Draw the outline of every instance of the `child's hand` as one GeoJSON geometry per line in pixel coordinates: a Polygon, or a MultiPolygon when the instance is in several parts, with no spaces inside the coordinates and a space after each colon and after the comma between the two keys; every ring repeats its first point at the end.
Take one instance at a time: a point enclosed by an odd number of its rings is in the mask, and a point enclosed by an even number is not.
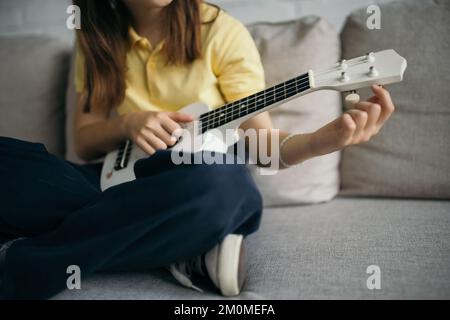
{"type": "Polygon", "coordinates": [[[137,145],[148,154],[151,155],[158,150],[164,150],[174,145],[176,140],[173,134],[176,130],[180,129],[179,123],[184,123],[193,121],[193,118],[189,115],[176,112],[164,112],[143,111],[126,114],[125,117],[125,130],[127,137],[133,141],[137,145]]]}
{"type": "Polygon", "coordinates": [[[356,103],[353,109],[347,111],[342,116],[328,124],[312,134],[310,141],[311,152],[315,155],[321,155],[342,149],[347,146],[366,142],[376,135],[393,112],[395,108],[388,91],[379,86],[371,86],[375,95],[367,101],[356,103]]]}

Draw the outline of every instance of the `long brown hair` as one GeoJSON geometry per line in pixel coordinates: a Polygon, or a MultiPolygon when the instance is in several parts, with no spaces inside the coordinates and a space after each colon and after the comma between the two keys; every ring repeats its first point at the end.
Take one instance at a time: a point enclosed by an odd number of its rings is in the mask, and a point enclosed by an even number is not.
{"type": "MultiPolygon", "coordinates": [[[[111,1],[107,0],[73,0],[73,4],[79,6],[81,13],[81,29],[77,31],[78,43],[84,55],[85,67],[85,79],[87,95],[85,102],[84,112],[89,112],[93,106],[110,110],[120,105],[125,96],[126,84],[125,80],[126,68],[126,55],[130,45],[129,38],[129,28],[131,24],[131,16],[125,4],[120,0],[111,1]]],[[[201,57],[201,23],[209,23],[213,21],[201,22],[201,8],[202,0],[174,0],[166,9],[167,34],[164,49],[168,64],[189,64],[201,57]]]]}

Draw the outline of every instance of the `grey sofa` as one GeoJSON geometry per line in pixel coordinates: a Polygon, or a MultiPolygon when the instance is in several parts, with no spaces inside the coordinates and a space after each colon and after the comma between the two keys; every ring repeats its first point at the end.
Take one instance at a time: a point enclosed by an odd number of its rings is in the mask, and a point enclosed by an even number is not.
{"type": "MultiPolygon", "coordinates": [[[[341,157],[339,175],[341,182],[339,194],[335,199],[312,204],[302,203],[267,206],[264,211],[261,229],[247,239],[249,258],[248,276],[243,292],[237,299],[450,299],[450,151],[448,139],[450,134],[449,60],[449,6],[446,1],[410,1],[382,6],[383,30],[365,31],[366,12],[362,10],[354,12],[348,19],[340,38],[343,57],[358,56],[366,51],[393,47],[408,58],[409,68],[404,83],[392,87],[392,94],[397,104],[396,114],[384,131],[370,143],[346,150],[341,157]],[[382,289],[369,290],[368,285],[368,266],[379,266],[382,289]],[[433,25],[424,22],[423,16],[433,20],[433,25]]],[[[56,40],[44,37],[0,38],[0,134],[44,143],[54,153],[64,157],[67,147],[64,137],[66,112],[64,106],[71,48],[56,40]]],[[[82,280],[82,290],[67,290],[57,295],[56,299],[222,299],[206,280],[197,280],[206,292],[200,293],[180,287],[165,270],[154,270],[147,273],[101,273],[82,280]]]]}

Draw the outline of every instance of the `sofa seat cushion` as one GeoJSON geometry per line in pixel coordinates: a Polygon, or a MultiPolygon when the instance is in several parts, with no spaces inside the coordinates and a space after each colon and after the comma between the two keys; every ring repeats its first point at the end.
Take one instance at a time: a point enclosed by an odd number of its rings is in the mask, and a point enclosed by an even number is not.
{"type": "MultiPolygon", "coordinates": [[[[260,231],[248,238],[249,267],[247,281],[240,299],[441,299],[450,298],[450,252],[447,247],[450,236],[450,201],[439,201],[338,198],[326,204],[265,209],[260,231]],[[365,284],[369,275],[366,271],[369,265],[378,265],[381,271],[381,290],[369,290],[365,284]]],[[[180,287],[166,272],[157,270],[147,273],[116,273],[98,274],[82,281],[82,290],[66,291],[58,295],[55,299],[222,299],[205,281],[199,280],[199,285],[208,291],[203,294],[180,287]]]]}

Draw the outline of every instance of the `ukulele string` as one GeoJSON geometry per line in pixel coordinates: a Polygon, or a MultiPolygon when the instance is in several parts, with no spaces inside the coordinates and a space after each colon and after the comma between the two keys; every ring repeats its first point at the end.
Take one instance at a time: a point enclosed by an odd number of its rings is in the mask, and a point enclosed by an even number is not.
{"type": "Polygon", "coordinates": [[[199,117],[202,123],[202,128],[224,117],[229,118],[242,113],[242,108],[245,107],[247,112],[251,113],[251,112],[259,110],[256,102],[264,101],[265,102],[271,102],[267,106],[281,101],[276,101],[277,97],[280,93],[284,93],[285,98],[281,100],[283,100],[304,90],[309,88],[309,81],[303,81],[303,82],[294,84],[290,84],[280,89],[282,90],[275,89],[271,92],[269,92],[262,97],[257,99],[253,101],[256,97],[254,97],[250,100],[244,100],[248,98],[231,103],[225,107],[219,108],[210,113],[203,117],[199,117]],[[235,107],[241,104],[241,108],[237,108],[235,107]],[[231,109],[233,109],[231,113],[227,111],[231,109]],[[228,114],[224,113],[228,112],[228,114]]]}
{"type": "Polygon", "coordinates": [[[256,108],[253,111],[257,110],[256,102],[265,101],[263,102],[272,101],[274,103],[279,102],[275,100],[280,93],[285,93],[285,96],[301,91],[309,87],[309,78],[302,78],[304,79],[295,80],[295,83],[291,83],[283,87],[277,88],[277,86],[265,90],[263,91],[268,93],[257,99],[256,100],[256,96],[246,98],[233,102],[215,110],[205,113],[204,117],[200,116],[202,123],[207,124],[217,119],[217,116],[223,117],[219,115],[229,110],[234,108],[232,115],[236,115],[235,111],[240,111],[240,108],[236,109],[236,106],[240,105],[244,105],[248,110],[252,108],[256,108]],[[254,104],[251,108],[247,105],[251,105],[254,104]],[[299,82],[297,81],[302,80],[299,82]]]}

